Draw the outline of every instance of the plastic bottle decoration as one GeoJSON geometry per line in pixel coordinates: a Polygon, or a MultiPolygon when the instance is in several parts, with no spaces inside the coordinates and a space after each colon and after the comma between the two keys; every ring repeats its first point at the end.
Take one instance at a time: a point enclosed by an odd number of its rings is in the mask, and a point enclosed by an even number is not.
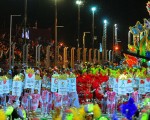
{"type": "Polygon", "coordinates": [[[21,96],[22,90],[22,80],[20,76],[19,75],[15,75],[13,79],[13,83],[12,87],[13,85],[12,90],[12,95],[17,96],[21,96]]]}
{"type": "Polygon", "coordinates": [[[25,88],[35,89],[34,88],[35,78],[35,74],[34,69],[30,68],[29,67],[26,71],[25,78],[25,88]]]}

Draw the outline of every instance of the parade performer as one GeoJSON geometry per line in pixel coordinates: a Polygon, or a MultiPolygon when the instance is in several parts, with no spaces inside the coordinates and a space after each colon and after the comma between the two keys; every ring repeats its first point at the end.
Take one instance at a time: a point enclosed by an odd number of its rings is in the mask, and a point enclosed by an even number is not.
{"type": "Polygon", "coordinates": [[[43,103],[42,102],[41,96],[42,95],[38,94],[38,90],[36,89],[35,89],[33,94],[31,94],[31,98],[32,96],[31,101],[31,109],[32,111],[36,111],[39,105],[39,102],[43,103]]]}
{"type": "Polygon", "coordinates": [[[62,95],[61,95],[56,92],[54,92],[53,95],[54,107],[54,108],[58,108],[61,107],[62,103],[61,100],[62,102],[61,98],[62,100],[62,95]]]}
{"type": "Polygon", "coordinates": [[[110,86],[109,91],[108,90],[104,96],[107,98],[107,108],[108,114],[113,114],[115,109],[115,104],[116,92],[114,92],[112,86],[110,86]]]}
{"type": "Polygon", "coordinates": [[[16,96],[12,95],[12,91],[10,91],[10,94],[8,96],[8,103],[7,101],[8,105],[12,105],[16,99],[16,96]]]}
{"type": "Polygon", "coordinates": [[[25,91],[24,95],[22,96],[22,100],[21,101],[22,105],[26,111],[28,108],[28,99],[29,93],[25,91]]]}
{"type": "Polygon", "coordinates": [[[52,109],[52,99],[53,101],[52,96],[52,92],[50,90],[50,86],[47,87],[48,93],[48,104],[47,113],[49,113],[52,109]]]}
{"type": "Polygon", "coordinates": [[[47,114],[48,102],[48,90],[46,89],[46,85],[44,83],[42,86],[42,91],[41,95],[42,101],[42,114],[46,115],[47,114]]]}
{"type": "Polygon", "coordinates": [[[138,105],[139,100],[138,89],[137,85],[135,85],[133,86],[134,92],[132,93],[132,97],[136,106],[137,105],[138,105]]]}

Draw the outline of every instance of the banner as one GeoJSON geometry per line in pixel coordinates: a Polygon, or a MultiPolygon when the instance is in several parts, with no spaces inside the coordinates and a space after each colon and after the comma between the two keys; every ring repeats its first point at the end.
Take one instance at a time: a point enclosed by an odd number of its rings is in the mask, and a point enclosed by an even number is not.
{"type": "Polygon", "coordinates": [[[51,92],[57,92],[58,86],[58,78],[51,78],[51,92]]]}
{"type": "Polygon", "coordinates": [[[127,80],[118,80],[118,94],[121,95],[126,95],[126,88],[127,80]]]}
{"type": "Polygon", "coordinates": [[[132,85],[133,78],[129,78],[126,82],[126,93],[132,93],[134,91],[133,88],[133,83],[132,85]]]}
{"type": "Polygon", "coordinates": [[[150,92],[150,78],[146,78],[145,83],[145,92],[150,92]]]}
{"type": "Polygon", "coordinates": [[[68,85],[67,80],[59,80],[58,83],[58,93],[61,95],[67,95],[68,90],[67,89],[67,83],[68,85]]]}
{"type": "Polygon", "coordinates": [[[76,78],[67,78],[68,84],[68,88],[69,86],[68,91],[69,92],[76,92],[76,78]]]}
{"type": "Polygon", "coordinates": [[[139,82],[139,86],[138,93],[141,94],[145,94],[145,79],[140,79],[139,82]]]}
{"type": "Polygon", "coordinates": [[[35,74],[32,74],[28,73],[30,74],[25,74],[25,88],[29,88],[34,89],[35,79],[35,74]]]}
{"type": "Polygon", "coordinates": [[[3,80],[3,93],[9,93],[10,92],[9,89],[10,91],[9,86],[9,80],[3,80]]]}
{"type": "Polygon", "coordinates": [[[12,95],[17,96],[21,96],[22,90],[22,82],[20,81],[13,81],[12,90],[12,95]]]}

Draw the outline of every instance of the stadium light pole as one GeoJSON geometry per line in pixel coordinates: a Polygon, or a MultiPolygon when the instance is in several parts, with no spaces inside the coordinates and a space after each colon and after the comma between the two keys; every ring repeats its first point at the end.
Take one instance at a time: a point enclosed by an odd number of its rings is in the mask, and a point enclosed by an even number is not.
{"type": "Polygon", "coordinates": [[[96,7],[93,7],[91,8],[92,12],[92,46],[93,56],[94,54],[94,16],[96,9],[96,7]]]}
{"type": "Polygon", "coordinates": [[[81,6],[83,2],[80,0],[76,0],[76,4],[78,5],[78,29],[77,42],[77,48],[79,48],[80,44],[79,45],[80,39],[80,6],[81,6]]]}

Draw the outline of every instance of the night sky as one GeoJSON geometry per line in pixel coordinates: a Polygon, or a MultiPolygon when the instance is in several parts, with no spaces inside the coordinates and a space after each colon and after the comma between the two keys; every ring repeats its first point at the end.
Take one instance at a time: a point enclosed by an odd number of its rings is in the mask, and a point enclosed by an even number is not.
{"type": "MultiPolygon", "coordinates": [[[[102,40],[103,28],[103,20],[106,19],[108,20],[108,31],[107,29],[108,35],[107,44],[108,49],[112,49],[113,30],[113,26],[114,24],[118,24],[118,39],[122,41],[121,44],[121,48],[125,50],[127,47],[127,36],[129,28],[129,26],[133,26],[135,25],[137,21],[139,21],[143,24],[143,18],[149,18],[149,15],[146,9],[146,3],[149,1],[145,0],[84,0],[84,5],[81,6],[81,10],[80,33],[80,45],[82,48],[82,38],[83,32],[91,32],[92,28],[92,16],[91,7],[96,4],[97,10],[95,13],[95,36],[97,36],[97,41],[95,41],[95,47],[99,48],[99,44],[102,40]]],[[[78,9],[76,3],[75,5],[75,0],[58,0],[58,25],[63,26],[65,27],[61,28],[58,28],[58,41],[62,41],[68,46],[75,46],[76,48],[77,41],[76,43],[77,35],[77,23],[78,9]]],[[[29,26],[34,26],[34,23],[37,21],[39,29],[40,28],[51,28],[53,32],[54,30],[54,0],[28,0],[28,5],[27,10],[28,18],[27,22],[29,26]]],[[[24,0],[0,0],[0,27],[4,32],[6,28],[9,28],[9,22],[11,13],[12,14],[20,14],[23,16],[18,18],[14,18],[13,23],[14,24],[23,24],[24,8],[24,0]]],[[[90,48],[92,45],[91,35],[89,34],[86,38],[86,47],[90,48]]]]}

